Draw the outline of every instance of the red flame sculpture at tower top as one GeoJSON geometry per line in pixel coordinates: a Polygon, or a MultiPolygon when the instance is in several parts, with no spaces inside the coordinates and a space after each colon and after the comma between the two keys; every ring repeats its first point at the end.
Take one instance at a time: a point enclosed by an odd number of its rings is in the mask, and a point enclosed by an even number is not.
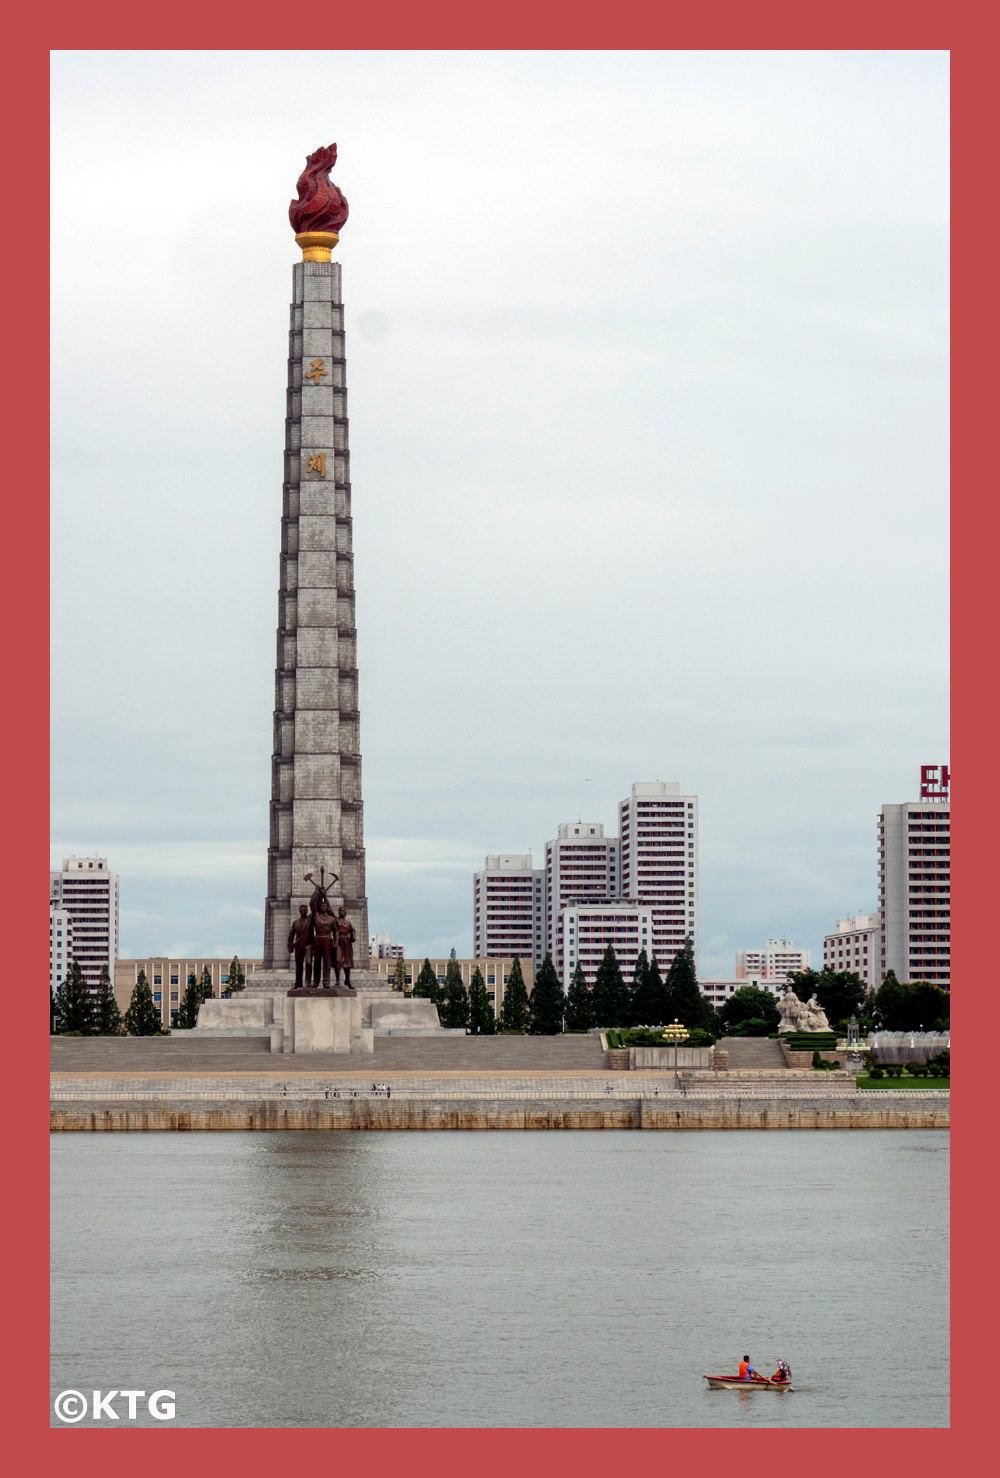
{"type": "Polygon", "coordinates": [[[320,232],[339,232],[348,218],[348,203],[342,193],[328,178],[337,158],[337,145],[332,144],[316,151],[307,157],[306,166],[297,182],[297,200],[290,201],[289,218],[295,233],[320,232]]]}

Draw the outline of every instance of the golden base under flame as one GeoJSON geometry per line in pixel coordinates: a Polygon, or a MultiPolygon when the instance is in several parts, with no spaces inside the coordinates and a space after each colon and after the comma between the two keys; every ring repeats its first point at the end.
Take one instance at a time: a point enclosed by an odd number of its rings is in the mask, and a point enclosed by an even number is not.
{"type": "Polygon", "coordinates": [[[296,234],[295,241],[302,249],[304,261],[327,262],[331,260],[332,249],[336,246],[339,240],[339,234],[335,232],[305,232],[296,234]]]}

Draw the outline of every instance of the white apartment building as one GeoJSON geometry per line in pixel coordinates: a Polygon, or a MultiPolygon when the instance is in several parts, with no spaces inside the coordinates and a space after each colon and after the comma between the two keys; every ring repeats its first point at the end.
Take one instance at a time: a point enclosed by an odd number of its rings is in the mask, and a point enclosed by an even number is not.
{"type": "Polygon", "coordinates": [[[537,966],[544,957],[543,915],[545,888],[545,872],[534,868],[532,853],[522,854],[490,854],[485,857],[485,867],[474,874],[473,953],[478,958],[519,958],[537,966]]]}
{"type": "Polygon", "coordinates": [[[680,794],[679,782],[634,782],[630,796],[619,803],[620,861],[620,893],[651,907],[651,948],[664,975],[687,937],[691,937],[697,958],[698,941],[698,797],[680,794]]]}
{"type": "Polygon", "coordinates": [[[835,931],[823,937],[823,970],[849,971],[858,975],[868,989],[877,988],[881,983],[881,922],[877,911],[844,917],[837,920],[835,931]]]}
{"type": "Polygon", "coordinates": [[[946,788],[940,800],[929,794],[919,801],[882,805],[879,823],[879,899],[882,927],[879,967],[879,982],[890,968],[901,982],[924,980],[950,989],[950,801],[946,788]]]}
{"type": "Polygon", "coordinates": [[[384,959],[393,959],[405,957],[405,945],[393,943],[389,934],[385,933],[370,934],[370,956],[371,960],[384,959]]]}
{"type": "Polygon", "coordinates": [[[716,1007],[720,1007],[739,988],[751,986],[765,991],[779,1000],[784,990],[784,981],[771,976],[766,977],[750,974],[742,977],[709,979],[699,981],[700,992],[716,1007]]]}
{"type": "Polygon", "coordinates": [[[53,993],[65,979],[69,965],[73,957],[73,920],[69,911],[50,902],[50,986],[53,993]]]}
{"type": "Polygon", "coordinates": [[[545,890],[545,948],[550,953],[560,980],[566,979],[566,957],[562,949],[566,932],[560,916],[565,909],[578,903],[616,898],[621,894],[618,843],[617,837],[605,837],[603,824],[594,822],[559,823],[556,837],[546,843],[545,890]]]}
{"type": "Polygon", "coordinates": [[[50,871],[50,904],[67,911],[72,918],[74,946],[73,958],[78,961],[89,987],[96,990],[102,966],[106,966],[112,980],[119,939],[119,877],[108,870],[107,858],[63,858],[61,871],[50,871]]]}
{"type": "Polygon", "coordinates": [[[786,938],[766,939],[762,949],[738,950],[735,956],[735,977],[744,980],[751,976],[757,977],[762,981],[777,980],[784,983],[789,973],[796,973],[810,968],[811,951],[797,949],[791,940],[786,938]]]}
{"type": "Polygon", "coordinates": [[[653,909],[647,904],[625,899],[609,899],[603,901],[581,902],[560,909],[557,941],[558,957],[562,964],[556,966],[564,990],[568,990],[577,964],[581,965],[588,985],[592,987],[607,946],[612,945],[626,985],[631,983],[638,954],[643,947],[650,955],[653,926],[653,909]]]}

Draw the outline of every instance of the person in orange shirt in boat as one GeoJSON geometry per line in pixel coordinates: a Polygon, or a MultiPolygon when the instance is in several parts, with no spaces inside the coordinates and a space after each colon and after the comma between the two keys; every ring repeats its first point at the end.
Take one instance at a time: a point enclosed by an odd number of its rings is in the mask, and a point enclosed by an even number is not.
{"type": "Polygon", "coordinates": [[[750,1363],[750,1359],[749,1355],[744,1355],[739,1368],[739,1378],[746,1380],[755,1380],[760,1378],[750,1363]]]}

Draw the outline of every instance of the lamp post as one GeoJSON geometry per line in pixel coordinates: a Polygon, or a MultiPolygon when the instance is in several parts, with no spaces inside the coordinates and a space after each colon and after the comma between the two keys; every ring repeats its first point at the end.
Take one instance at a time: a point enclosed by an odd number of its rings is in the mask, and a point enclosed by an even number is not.
{"type": "Polygon", "coordinates": [[[663,1031],[662,1035],[668,1042],[672,1040],[675,1050],[674,1055],[675,1093],[679,1089],[678,1066],[677,1052],[679,1043],[687,1039],[689,1035],[688,1029],[676,1020],[663,1031]]]}

